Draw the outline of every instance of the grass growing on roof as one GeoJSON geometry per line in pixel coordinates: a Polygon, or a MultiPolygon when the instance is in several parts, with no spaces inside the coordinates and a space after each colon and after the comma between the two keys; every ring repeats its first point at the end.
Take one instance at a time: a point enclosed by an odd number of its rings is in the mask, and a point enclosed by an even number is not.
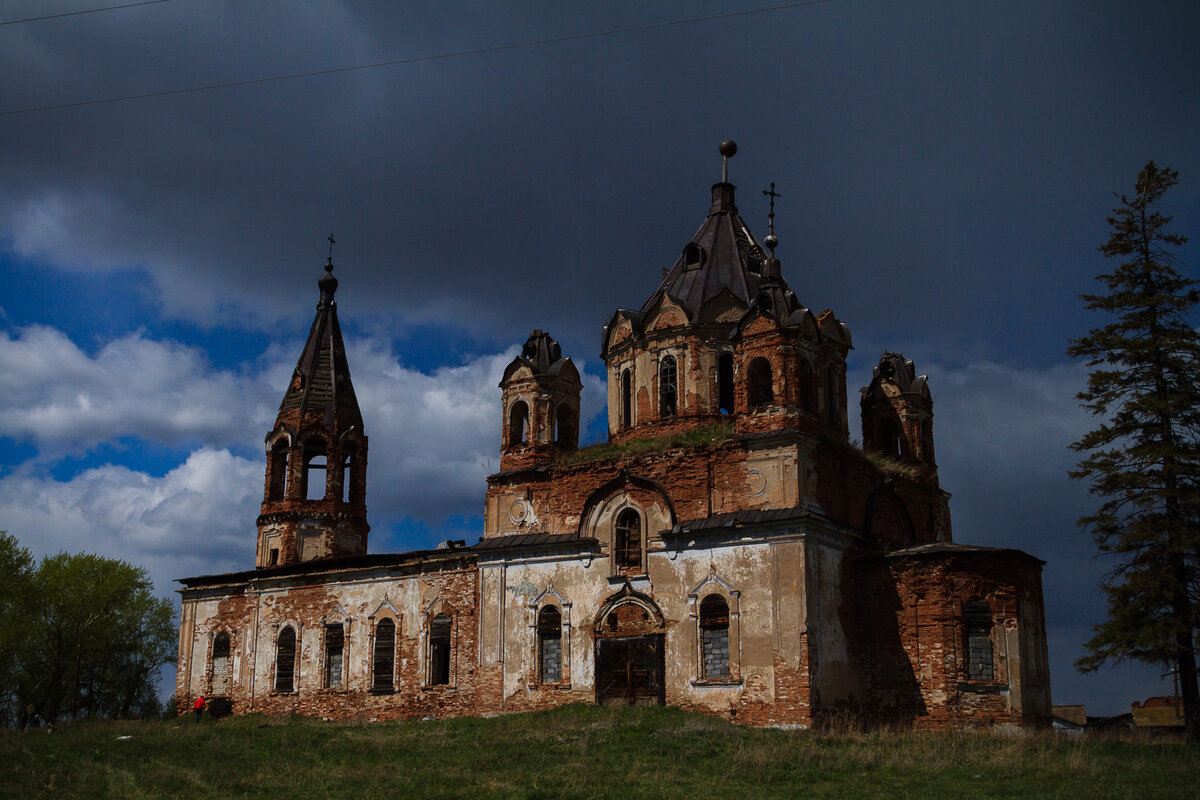
{"type": "Polygon", "coordinates": [[[699,429],[685,431],[657,438],[639,439],[632,439],[619,444],[604,442],[559,455],[552,463],[556,466],[564,466],[659,452],[680,447],[692,447],[704,444],[717,444],[734,436],[734,425],[730,422],[699,429]]]}

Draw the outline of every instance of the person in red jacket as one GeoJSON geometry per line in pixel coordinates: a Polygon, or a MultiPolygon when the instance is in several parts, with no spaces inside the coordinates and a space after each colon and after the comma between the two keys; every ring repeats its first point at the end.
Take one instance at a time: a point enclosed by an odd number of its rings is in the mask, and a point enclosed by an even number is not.
{"type": "Polygon", "coordinates": [[[195,714],[195,721],[199,724],[206,702],[204,696],[200,694],[195,701],[193,707],[195,714]]]}

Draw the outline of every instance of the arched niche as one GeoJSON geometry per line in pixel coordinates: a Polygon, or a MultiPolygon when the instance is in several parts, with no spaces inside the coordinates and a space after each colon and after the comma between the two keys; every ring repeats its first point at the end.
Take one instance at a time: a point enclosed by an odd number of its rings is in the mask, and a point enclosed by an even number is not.
{"type": "Polygon", "coordinates": [[[676,521],[675,510],[664,489],[654,481],[639,478],[623,472],[593,493],[585,503],[581,518],[579,532],[581,537],[597,539],[610,558],[613,573],[641,574],[646,568],[646,555],[656,534],[673,526],[676,521]],[[635,567],[617,567],[618,521],[631,515],[636,514],[640,523],[641,563],[635,567]]]}

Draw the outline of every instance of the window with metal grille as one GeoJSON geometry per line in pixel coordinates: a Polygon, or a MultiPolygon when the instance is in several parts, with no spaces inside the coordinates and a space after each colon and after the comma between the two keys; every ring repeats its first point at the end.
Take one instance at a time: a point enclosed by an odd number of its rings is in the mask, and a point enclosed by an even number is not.
{"type": "Polygon", "coordinates": [[[963,619],[966,637],[967,673],[968,680],[989,681],[995,679],[993,645],[991,636],[993,624],[991,611],[985,600],[973,599],[963,606],[963,619]]]}
{"type": "Polygon", "coordinates": [[[373,650],[373,672],[372,689],[379,691],[388,691],[394,689],[395,648],[396,630],[395,623],[390,619],[382,619],[376,627],[373,650]]]}
{"type": "Polygon", "coordinates": [[[539,613],[537,624],[540,674],[540,681],[544,683],[559,683],[562,679],[562,636],[561,613],[556,606],[544,606],[539,613]]]}
{"type": "Polygon", "coordinates": [[[294,692],[294,674],[296,651],[296,637],[295,630],[290,626],[285,626],[278,634],[277,642],[275,688],[276,692],[294,692]]]}
{"type": "Polygon", "coordinates": [[[341,688],[343,680],[344,630],[342,624],[330,624],[325,626],[325,649],[324,670],[325,684],[326,688],[341,688]]]}
{"type": "Polygon", "coordinates": [[[730,676],[729,629],[729,615],[728,606],[723,596],[712,594],[704,598],[700,605],[699,618],[702,652],[702,678],[706,680],[727,680],[730,676]]]}
{"type": "Polygon", "coordinates": [[[769,404],[773,402],[773,384],[771,363],[765,358],[759,357],[752,360],[747,370],[748,380],[748,402],[751,407],[769,404]]]}
{"type": "Polygon", "coordinates": [[[228,697],[230,689],[230,661],[231,641],[228,632],[222,631],[216,635],[213,642],[212,657],[212,695],[218,697],[228,697]]]}
{"type": "Polygon", "coordinates": [[[676,359],[672,356],[668,355],[661,358],[659,365],[659,375],[660,417],[671,417],[677,413],[677,366],[676,359]]]}
{"type": "Polygon", "coordinates": [[[445,685],[450,683],[451,629],[451,618],[445,614],[439,614],[431,620],[429,636],[430,685],[445,685]]]}
{"type": "Polygon", "coordinates": [[[642,548],[641,525],[640,517],[634,509],[626,509],[619,514],[615,526],[615,554],[618,567],[640,567],[642,559],[642,548]]]}

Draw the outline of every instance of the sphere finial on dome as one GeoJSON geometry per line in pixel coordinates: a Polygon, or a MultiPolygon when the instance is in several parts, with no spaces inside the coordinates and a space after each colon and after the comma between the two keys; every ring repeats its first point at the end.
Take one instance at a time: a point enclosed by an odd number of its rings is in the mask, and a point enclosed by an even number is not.
{"type": "Polygon", "coordinates": [[[737,143],[730,139],[724,139],[719,146],[719,151],[723,158],[722,165],[722,183],[728,183],[728,170],[727,172],[728,159],[734,156],[737,151],[737,143]]]}

